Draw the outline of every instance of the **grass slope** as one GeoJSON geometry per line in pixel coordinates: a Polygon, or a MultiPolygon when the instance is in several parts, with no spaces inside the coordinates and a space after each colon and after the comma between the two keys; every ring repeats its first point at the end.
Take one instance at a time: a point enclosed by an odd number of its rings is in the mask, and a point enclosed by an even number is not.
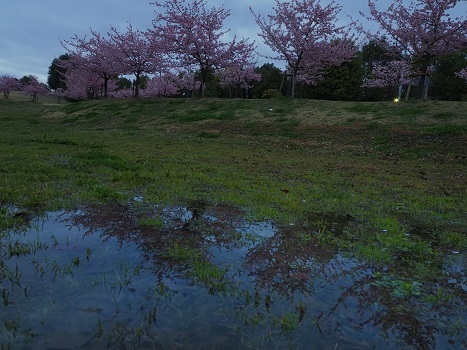
{"type": "Polygon", "coordinates": [[[7,215],[9,208],[35,212],[95,203],[127,202],[136,196],[142,196],[145,202],[182,205],[192,200],[202,200],[213,204],[227,204],[244,209],[253,220],[272,220],[281,225],[294,225],[297,235],[317,231],[323,241],[376,262],[388,262],[396,256],[410,255],[429,260],[441,252],[466,248],[467,222],[466,207],[467,102],[385,103],[364,103],[281,99],[275,100],[161,99],[107,100],[54,104],[47,100],[37,104],[18,100],[13,94],[11,101],[0,100],[0,208],[3,212],[0,229],[12,225],[12,218],[7,215]],[[339,233],[326,229],[334,220],[342,223],[339,233]],[[407,232],[420,234],[419,238],[407,240],[407,232]]]}

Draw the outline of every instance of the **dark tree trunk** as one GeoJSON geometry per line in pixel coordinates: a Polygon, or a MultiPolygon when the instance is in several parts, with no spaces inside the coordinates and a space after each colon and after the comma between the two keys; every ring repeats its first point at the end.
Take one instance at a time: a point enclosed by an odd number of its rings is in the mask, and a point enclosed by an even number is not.
{"type": "Polygon", "coordinates": [[[292,82],[292,98],[295,98],[295,86],[297,74],[299,69],[303,54],[303,52],[301,52],[298,56],[295,66],[293,67],[292,82]]]}
{"type": "Polygon", "coordinates": [[[139,96],[139,84],[140,76],[140,72],[136,72],[138,73],[135,73],[135,78],[136,76],[135,82],[134,93],[134,97],[138,98],[139,96]]]}
{"type": "MultiPolygon", "coordinates": [[[[430,57],[426,57],[423,61],[422,63],[420,77],[418,84],[417,91],[417,99],[421,100],[422,99],[424,98],[424,91],[427,77],[428,73],[428,69],[430,61],[430,57]]],[[[425,88],[428,89],[428,87],[425,88]]]]}
{"type": "Polygon", "coordinates": [[[284,76],[283,76],[279,90],[279,95],[282,95],[283,86],[286,79],[287,74],[287,70],[284,71],[284,76]]]}
{"type": "Polygon", "coordinates": [[[109,76],[106,74],[104,74],[104,98],[106,99],[108,96],[108,86],[109,76]]]}
{"type": "Polygon", "coordinates": [[[204,67],[201,67],[201,84],[199,90],[201,98],[204,98],[205,96],[205,87],[206,77],[207,79],[208,68],[204,67]]]}
{"type": "Polygon", "coordinates": [[[421,100],[423,97],[424,87],[425,85],[426,75],[421,75],[419,81],[417,88],[417,99],[421,100]]]}

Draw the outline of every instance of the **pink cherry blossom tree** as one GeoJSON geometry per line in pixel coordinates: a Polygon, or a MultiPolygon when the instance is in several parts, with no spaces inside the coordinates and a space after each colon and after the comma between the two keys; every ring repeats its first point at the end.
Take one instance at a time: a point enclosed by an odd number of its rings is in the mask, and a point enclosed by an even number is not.
{"type": "Polygon", "coordinates": [[[277,56],[269,57],[287,61],[288,69],[292,76],[292,96],[295,96],[295,83],[297,76],[301,75],[300,80],[313,84],[320,78],[320,73],[327,67],[340,64],[352,58],[356,53],[356,49],[350,40],[346,39],[349,35],[346,27],[337,25],[337,16],[342,8],[332,0],[328,5],[322,6],[319,0],[296,0],[284,1],[276,0],[276,5],[273,9],[274,13],[265,17],[250,10],[254,16],[257,24],[261,30],[258,34],[277,56]]]}
{"type": "Polygon", "coordinates": [[[37,77],[33,75],[29,75],[28,77],[27,75],[27,84],[23,86],[22,87],[22,91],[26,94],[30,95],[31,99],[31,102],[38,102],[38,95],[41,94],[47,94],[48,92],[47,88],[44,83],[40,83],[37,77]]]}
{"type": "Polygon", "coordinates": [[[86,62],[86,58],[78,54],[70,54],[68,60],[62,61],[58,64],[64,69],[64,77],[67,87],[67,97],[76,100],[97,98],[100,94],[101,87],[104,85],[100,77],[90,70],[88,68],[86,62]]]}
{"type": "Polygon", "coordinates": [[[181,0],[167,0],[153,3],[164,11],[156,13],[156,18],[153,23],[152,35],[163,38],[166,51],[175,55],[180,62],[179,66],[186,67],[196,65],[199,69],[201,81],[200,88],[200,93],[203,97],[205,92],[204,87],[208,72],[232,64],[239,52],[252,54],[254,50],[254,44],[250,44],[244,39],[239,41],[235,38],[229,42],[223,42],[223,37],[230,31],[223,28],[225,19],[230,15],[230,11],[222,7],[218,8],[214,7],[208,9],[207,0],[195,0],[191,1],[181,0]]]}
{"type": "Polygon", "coordinates": [[[129,22],[125,33],[120,33],[115,27],[111,27],[111,31],[108,33],[112,42],[116,50],[115,58],[121,63],[121,74],[131,74],[135,76],[135,84],[134,97],[139,97],[139,86],[141,76],[145,73],[151,74],[163,70],[163,62],[161,42],[158,36],[154,36],[149,33],[134,29],[129,22]]]}
{"type": "Polygon", "coordinates": [[[58,88],[53,91],[53,95],[57,97],[57,104],[60,104],[62,100],[67,94],[66,90],[62,88],[58,88]]]}
{"type": "Polygon", "coordinates": [[[410,85],[412,80],[411,77],[411,71],[410,66],[406,60],[394,60],[385,64],[378,62],[374,62],[371,76],[364,82],[363,86],[370,88],[392,88],[399,87],[398,100],[401,100],[402,88],[403,85],[410,85]]]}
{"type": "Polygon", "coordinates": [[[156,75],[147,82],[147,86],[142,92],[142,96],[165,97],[175,96],[180,87],[180,79],[177,75],[170,73],[165,73],[167,74],[156,75]]]}
{"type": "Polygon", "coordinates": [[[232,97],[232,89],[239,88],[245,90],[245,95],[248,99],[248,92],[253,86],[253,82],[261,80],[261,75],[255,72],[255,68],[252,66],[243,68],[234,66],[232,67],[228,67],[219,71],[218,73],[220,77],[219,84],[223,87],[230,88],[230,97],[232,97]]]}
{"type": "Polygon", "coordinates": [[[67,87],[66,95],[70,98],[75,100],[101,98],[105,97],[105,94],[113,94],[117,87],[114,79],[107,80],[107,85],[99,74],[88,65],[87,58],[79,55],[70,55],[68,60],[61,61],[59,65],[65,69],[64,77],[67,87]]]}
{"type": "MultiPolygon", "coordinates": [[[[122,70],[120,63],[116,58],[118,52],[116,48],[109,39],[104,37],[99,33],[91,29],[91,36],[88,40],[87,37],[81,38],[75,35],[71,40],[66,40],[62,41],[62,46],[68,51],[69,55],[73,57],[73,70],[79,69],[83,71],[84,75],[95,75],[97,79],[102,81],[103,93],[104,98],[108,97],[109,86],[108,85],[110,80],[118,76],[122,70]]],[[[74,84],[75,89],[78,86],[74,84]]],[[[67,76],[70,77],[72,73],[67,76]]]]}
{"type": "Polygon", "coordinates": [[[19,81],[15,78],[12,76],[6,74],[0,76],[0,89],[3,93],[4,99],[9,99],[10,91],[17,90],[19,87],[19,81]]]}
{"type": "Polygon", "coordinates": [[[420,100],[424,94],[424,88],[430,67],[436,58],[447,54],[458,52],[467,48],[467,21],[463,18],[452,18],[448,12],[457,4],[459,0],[413,0],[407,7],[402,0],[393,0],[387,9],[380,11],[377,5],[378,0],[373,1],[369,0],[368,4],[371,16],[362,15],[368,19],[377,23],[381,29],[377,36],[386,35],[395,41],[393,47],[397,48],[399,55],[408,56],[419,78],[417,96],[420,100]]]}

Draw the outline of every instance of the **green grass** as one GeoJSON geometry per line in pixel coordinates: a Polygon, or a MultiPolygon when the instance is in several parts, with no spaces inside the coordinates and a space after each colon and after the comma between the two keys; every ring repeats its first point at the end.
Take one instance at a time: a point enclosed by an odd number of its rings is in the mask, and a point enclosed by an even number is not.
{"type": "MultiPolygon", "coordinates": [[[[465,175],[467,147],[467,102],[387,103],[364,103],[279,99],[275,100],[157,99],[87,101],[57,105],[50,103],[31,103],[13,96],[11,101],[0,100],[0,209],[14,207],[33,212],[75,207],[84,204],[115,202],[127,202],[137,194],[153,204],[182,204],[196,200],[228,204],[246,211],[251,219],[272,220],[277,223],[303,225],[312,214],[328,214],[353,217],[358,223],[358,228],[348,228],[347,233],[338,237],[321,235],[322,242],[330,242],[372,261],[387,262],[406,253],[426,259],[437,255],[430,242],[414,240],[407,242],[405,234],[413,225],[423,223],[437,232],[448,232],[451,239],[440,240],[444,250],[465,247],[467,192],[465,175]],[[388,233],[381,238],[382,229],[388,233]]],[[[11,227],[12,217],[0,220],[1,230],[11,227]]]]}
{"type": "Polygon", "coordinates": [[[189,247],[176,243],[171,247],[169,247],[166,254],[168,258],[179,264],[184,265],[186,269],[186,275],[201,284],[208,287],[211,293],[215,291],[225,291],[227,287],[225,279],[225,271],[221,268],[213,264],[205,257],[205,253],[198,249],[189,247]]]}
{"type": "MultiPolygon", "coordinates": [[[[374,322],[384,328],[414,326],[449,317],[444,305],[457,308],[463,295],[456,281],[447,283],[446,262],[455,257],[462,258],[467,246],[466,194],[467,114],[466,102],[390,103],[366,103],[300,100],[139,99],[87,101],[76,103],[31,103],[13,93],[11,101],[0,100],[0,250],[7,259],[16,259],[48,248],[33,235],[22,241],[15,238],[15,234],[41,222],[37,218],[49,211],[86,207],[95,218],[98,229],[116,225],[124,231],[136,231],[160,263],[161,269],[202,287],[226,301],[226,305],[238,305],[244,325],[259,326],[272,322],[273,330],[293,339],[296,332],[309,327],[305,313],[311,314],[313,325],[325,327],[333,310],[321,310],[320,305],[299,302],[302,288],[312,287],[308,265],[325,266],[331,261],[330,284],[357,272],[354,286],[342,291],[343,298],[356,297],[367,311],[374,306],[374,322]],[[275,264],[256,277],[273,284],[279,279],[284,297],[291,291],[291,307],[283,308],[277,296],[241,289],[236,266],[217,262],[212,239],[220,246],[225,242],[232,248],[257,244],[247,266],[260,271],[271,252],[275,264]],[[273,237],[264,238],[251,233],[242,234],[211,219],[211,215],[224,222],[265,221],[278,229],[273,237]],[[421,314],[399,326],[390,324],[419,309],[421,314]],[[340,267],[340,260],[353,263],[355,258],[366,263],[355,268],[340,267]],[[177,216],[179,208],[186,208],[192,218],[182,219],[177,216]],[[366,271],[362,280],[358,276],[360,268],[366,271]],[[201,219],[194,213],[205,213],[201,219]]],[[[67,256],[66,262],[49,261],[54,278],[68,277],[94,259],[99,259],[98,247],[67,256]]],[[[98,318],[96,338],[106,338],[129,333],[143,334],[144,322],[134,327],[117,319],[114,331],[98,318]]],[[[117,292],[130,286],[131,280],[140,270],[123,263],[109,282],[117,292]]],[[[23,294],[22,271],[5,265],[0,271],[0,278],[23,294]]],[[[9,334],[24,332],[19,321],[5,320],[3,329],[9,334]]],[[[169,288],[160,281],[153,290],[158,299],[170,298],[169,288]]],[[[162,303],[158,303],[144,315],[149,330],[162,303]]],[[[461,333],[463,324],[460,317],[445,332],[461,333]]],[[[47,267],[33,262],[36,274],[44,275],[47,267]]],[[[16,300],[13,294],[3,293],[4,305],[16,300]]]]}

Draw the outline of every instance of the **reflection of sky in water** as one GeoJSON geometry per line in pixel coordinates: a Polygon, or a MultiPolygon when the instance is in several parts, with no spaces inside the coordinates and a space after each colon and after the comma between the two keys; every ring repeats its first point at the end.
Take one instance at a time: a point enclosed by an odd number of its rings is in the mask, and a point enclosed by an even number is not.
{"type": "MultiPolygon", "coordinates": [[[[212,292],[186,275],[184,266],[167,266],[156,246],[152,251],[144,241],[149,240],[133,232],[129,237],[139,237],[129,241],[113,236],[89,220],[86,227],[74,225],[69,214],[52,213],[34,222],[35,229],[15,236],[20,242],[29,242],[38,249],[34,254],[3,259],[10,272],[21,274],[19,284],[11,283],[15,276],[1,280],[4,302],[0,307],[3,326],[0,337],[2,344],[20,348],[28,338],[35,349],[88,348],[135,346],[143,348],[282,348],[293,347],[309,349],[311,344],[317,348],[341,348],[350,349],[417,346],[421,344],[447,347],[449,339],[459,346],[466,331],[459,331],[449,338],[448,333],[454,331],[457,317],[465,317],[465,305],[455,296],[451,302],[455,308],[446,309],[448,315],[435,311],[419,298],[395,297],[396,289],[403,285],[386,279],[374,284],[373,269],[357,260],[338,253],[307,250],[286,244],[286,235],[270,223],[239,223],[235,228],[236,242],[229,242],[226,231],[219,234],[206,230],[203,236],[210,262],[224,270],[228,287],[226,291],[212,292]],[[439,330],[431,329],[432,340],[408,339],[407,329],[429,321],[436,316],[439,330]]],[[[446,259],[444,270],[450,284],[457,283],[465,293],[465,255],[457,254],[446,259]]],[[[183,223],[191,220],[194,214],[181,206],[171,211],[163,208],[165,217],[183,223]]],[[[219,221],[215,215],[204,215],[204,219],[209,225],[219,221]]],[[[426,329],[420,329],[421,336],[425,337],[426,329]]],[[[74,215],[87,215],[83,210],[74,215]]],[[[114,219],[123,224],[125,219],[114,219]]]]}
{"type": "Polygon", "coordinates": [[[463,253],[456,252],[445,258],[443,265],[443,269],[444,273],[448,276],[455,276],[457,277],[449,279],[449,283],[458,285],[466,294],[467,292],[467,276],[466,272],[467,266],[467,254],[463,253]]]}

